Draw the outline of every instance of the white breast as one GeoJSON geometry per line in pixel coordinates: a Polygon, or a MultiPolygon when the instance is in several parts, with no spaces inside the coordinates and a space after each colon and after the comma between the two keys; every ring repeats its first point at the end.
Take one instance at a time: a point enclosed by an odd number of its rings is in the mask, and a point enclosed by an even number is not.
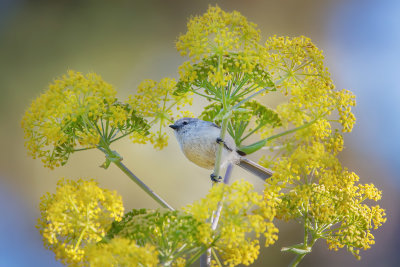
{"type": "MultiPolygon", "coordinates": [[[[216,141],[220,134],[220,129],[216,127],[196,127],[196,130],[189,130],[181,134],[177,134],[177,138],[179,139],[182,151],[188,159],[197,165],[204,168],[208,169],[212,169],[214,168],[216,152],[218,145],[216,141]]],[[[222,158],[222,163],[225,163],[229,160],[236,160],[238,156],[235,150],[234,141],[229,135],[226,140],[228,144],[233,145],[233,152],[229,151],[224,148],[222,158]]]]}

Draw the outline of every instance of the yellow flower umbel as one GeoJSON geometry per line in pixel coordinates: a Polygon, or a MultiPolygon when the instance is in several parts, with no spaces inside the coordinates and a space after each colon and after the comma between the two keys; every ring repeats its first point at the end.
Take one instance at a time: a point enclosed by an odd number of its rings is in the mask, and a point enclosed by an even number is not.
{"type": "Polygon", "coordinates": [[[381,197],[381,193],[373,184],[367,185],[356,184],[359,180],[357,175],[342,167],[336,156],[343,146],[342,136],[337,133],[332,134],[322,121],[310,127],[309,144],[304,143],[296,147],[290,155],[281,157],[273,164],[274,174],[267,184],[265,190],[266,198],[270,199],[279,196],[281,202],[277,208],[277,217],[287,220],[295,220],[301,223],[305,229],[305,236],[302,244],[284,249],[297,253],[301,257],[310,252],[314,243],[321,238],[326,240],[330,249],[336,250],[344,246],[359,259],[359,249],[367,249],[375,242],[371,230],[376,229],[386,221],[385,212],[379,205],[370,206],[371,201],[378,201],[381,197]]]}
{"type": "Polygon", "coordinates": [[[218,226],[214,233],[214,237],[216,241],[213,247],[220,255],[225,265],[234,266],[241,264],[250,265],[258,256],[260,247],[258,239],[251,238],[248,234],[254,234],[258,238],[260,234],[264,234],[266,241],[266,246],[273,244],[277,239],[278,230],[272,222],[275,216],[275,207],[276,203],[272,200],[266,203],[261,195],[253,191],[253,187],[250,183],[242,181],[236,181],[231,185],[219,184],[212,187],[208,195],[204,198],[187,207],[186,210],[200,221],[205,221],[213,215],[213,211],[218,210],[218,203],[222,200],[222,207],[218,226]]]}
{"type": "Polygon", "coordinates": [[[282,120],[286,123],[291,123],[298,126],[317,118],[327,117],[336,112],[339,116],[338,122],[340,123],[344,132],[350,132],[355,122],[355,118],[350,109],[355,105],[354,95],[349,91],[345,90],[337,91],[323,62],[324,58],[322,51],[317,48],[308,37],[301,36],[296,38],[282,37],[271,37],[267,41],[264,48],[265,64],[274,79],[281,81],[277,87],[285,95],[289,97],[287,103],[280,104],[277,108],[282,120]]]}
{"type": "Polygon", "coordinates": [[[116,98],[116,92],[113,87],[102,80],[100,76],[93,74],[83,75],[79,72],[69,71],[68,74],[53,82],[45,92],[33,102],[23,117],[22,124],[25,134],[26,146],[30,154],[35,158],[41,158],[46,167],[53,168],[66,163],[71,153],[76,151],[98,147],[106,146],[124,136],[136,131],[146,136],[148,126],[144,120],[136,115],[136,113],[129,105],[118,102],[116,98]]]}
{"type": "Polygon", "coordinates": [[[261,63],[263,63],[264,51],[259,43],[260,36],[257,27],[254,23],[248,22],[246,18],[236,11],[229,13],[223,11],[217,6],[215,7],[210,7],[205,14],[191,18],[188,24],[188,29],[186,34],[180,36],[176,46],[183,56],[188,55],[191,59],[183,64],[180,68],[180,81],[178,85],[177,95],[190,90],[211,100],[218,100],[221,102],[229,96],[232,100],[225,100],[232,103],[224,103],[224,105],[233,103],[249,94],[259,91],[268,86],[270,91],[274,89],[274,85],[264,67],[261,63]],[[200,93],[203,89],[207,96],[200,93]]]}
{"type": "Polygon", "coordinates": [[[101,240],[105,235],[114,220],[121,220],[124,210],[121,198],[117,193],[104,189],[99,188],[94,180],[85,181],[80,179],[76,181],[61,179],[58,183],[57,189],[55,194],[47,194],[42,197],[40,205],[41,217],[38,221],[37,227],[42,235],[45,246],[54,252],[57,259],[66,264],[82,264],[85,254],[84,248],[89,244],[93,244],[101,240]]]}
{"type": "Polygon", "coordinates": [[[211,229],[208,224],[197,220],[192,215],[177,211],[170,211],[148,210],[142,209],[140,210],[133,210],[125,214],[121,221],[113,223],[111,228],[107,234],[106,239],[125,238],[133,241],[140,246],[150,246],[156,249],[159,259],[160,265],[165,266],[188,266],[196,260],[201,252],[211,245],[211,229]]]}
{"type": "Polygon", "coordinates": [[[188,104],[191,105],[192,103],[191,93],[183,94],[179,96],[172,94],[176,88],[176,80],[168,78],[164,78],[158,83],[150,79],[142,81],[138,87],[137,94],[130,97],[129,103],[138,113],[140,115],[148,119],[153,127],[154,131],[151,132],[150,136],[146,136],[138,132],[131,136],[134,143],[144,143],[149,140],[153,144],[155,148],[160,149],[164,148],[168,143],[168,135],[163,130],[163,128],[174,120],[174,115],[185,117],[190,117],[192,116],[191,112],[180,110],[188,104]]]}
{"type": "Polygon", "coordinates": [[[294,126],[309,125],[289,136],[269,142],[272,148],[276,148],[275,155],[263,160],[264,165],[271,167],[275,172],[265,188],[266,199],[272,199],[279,195],[281,201],[278,207],[277,216],[286,220],[294,219],[302,223],[305,228],[304,242],[284,249],[298,254],[294,266],[307,254],[318,239],[326,239],[331,249],[337,249],[344,246],[357,257],[360,249],[368,249],[374,242],[370,229],[377,228],[386,221],[384,210],[377,205],[371,207],[363,201],[368,199],[378,201],[381,193],[373,185],[365,186],[357,184],[359,179],[357,175],[342,167],[336,156],[343,148],[343,138],[340,132],[350,132],[355,122],[355,117],[351,110],[355,103],[355,96],[348,90],[337,91],[323,62],[324,58],[321,51],[307,38],[302,36],[297,38],[279,37],[269,38],[265,46],[266,63],[273,78],[283,81],[276,87],[287,97],[287,101],[277,106],[276,110],[284,127],[289,128],[294,126]]]}
{"type": "MultiPolygon", "coordinates": [[[[179,37],[177,47],[183,56],[189,56],[190,60],[184,63],[180,68],[180,79],[177,85],[176,95],[192,92],[214,102],[206,107],[201,117],[221,124],[221,137],[229,132],[234,138],[238,147],[247,153],[251,153],[265,146],[270,146],[269,156],[263,160],[263,164],[273,169],[275,173],[265,189],[265,202],[280,200],[278,215],[282,218],[303,220],[306,231],[304,243],[288,249],[304,256],[318,238],[326,238],[333,249],[345,246],[356,255],[359,248],[367,248],[374,242],[369,230],[373,227],[379,227],[385,220],[384,211],[378,206],[370,207],[363,202],[366,199],[378,200],[381,194],[373,185],[367,186],[357,185],[358,177],[341,166],[336,156],[343,148],[343,140],[341,132],[350,132],[356,120],[351,108],[355,106],[355,96],[349,91],[336,89],[324,64],[324,57],[321,51],[307,38],[303,36],[292,38],[275,36],[268,39],[264,45],[258,44],[260,37],[255,24],[250,23],[237,12],[228,13],[223,11],[218,7],[210,7],[204,15],[190,18],[187,33],[179,37]],[[284,97],[284,102],[278,105],[274,111],[253,100],[255,96],[267,92],[284,97]],[[261,133],[262,140],[246,146],[241,143],[253,133],[261,133]]],[[[206,212],[207,205],[205,201],[194,214],[203,211],[201,219],[205,220],[212,213],[206,212]]],[[[219,171],[218,163],[214,171],[219,171]]],[[[217,208],[215,203],[211,210],[217,208]]]]}
{"type": "Polygon", "coordinates": [[[188,56],[196,60],[215,53],[218,54],[222,54],[228,51],[232,52],[242,50],[253,49],[258,43],[260,38],[259,31],[254,23],[249,23],[246,18],[238,12],[226,13],[217,6],[213,7],[211,5],[204,15],[192,17],[187,24],[188,29],[186,34],[180,36],[176,44],[178,51],[180,51],[182,56],[188,56]]]}
{"type": "Polygon", "coordinates": [[[154,267],[159,266],[158,254],[156,249],[153,245],[147,244],[142,247],[138,246],[135,242],[129,239],[116,237],[108,243],[102,243],[89,247],[85,252],[87,261],[91,267],[116,266],[139,266],[154,267]]]}

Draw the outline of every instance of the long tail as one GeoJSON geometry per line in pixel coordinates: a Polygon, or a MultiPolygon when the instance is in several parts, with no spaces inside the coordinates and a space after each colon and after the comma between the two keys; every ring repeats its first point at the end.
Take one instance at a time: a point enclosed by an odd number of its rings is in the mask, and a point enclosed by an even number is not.
{"type": "Polygon", "coordinates": [[[272,176],[273,172],[270,170],[248,159],[244,157],[240,157],[240,162],[237,164],[244,169],[259,177],[260,178],[265,181],[267,179],[272,176]]]}

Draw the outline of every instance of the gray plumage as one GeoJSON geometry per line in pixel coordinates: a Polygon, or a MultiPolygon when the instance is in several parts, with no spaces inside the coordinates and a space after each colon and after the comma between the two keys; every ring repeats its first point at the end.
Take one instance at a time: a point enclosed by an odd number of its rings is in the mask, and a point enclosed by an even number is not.
{"type": "MultiPolygon", "coordinates": [[[[175,135],[184,154],[190,161],[201,167],[208,169],[214,169],[216,153],[218,147],[217,138],[219,138],[221,130],[219,126],[211,122],[205,121],[195,118],[183,118],[178,120],[172,125],[169,126],[174,129],[175,135]]],[[[228,163],[236,164],[264,180],[268,178],[272,175],[272,171],[271,171],[248,159],[239,154],[245,154],[237,150],[234,140],[227,132],[224,142],[224,147],[222,153],[221,165],[223,166],[228,163]]]]}

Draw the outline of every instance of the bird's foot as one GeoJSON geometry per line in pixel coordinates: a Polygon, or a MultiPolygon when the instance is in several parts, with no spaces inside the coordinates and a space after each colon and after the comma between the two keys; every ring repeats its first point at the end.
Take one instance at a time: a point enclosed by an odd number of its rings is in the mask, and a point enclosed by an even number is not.
{"type": "Polygon", "coordinates": [[[217,183],[220,182],[221,182],[222,178],[223,177],[219,176],[217,177],[213,172],[210,176],[210,177],[212,181],[217,183]]]}
{"type": "Polygon", "coordinates": [[[228,151],[232,151],[232,149],[231,148],[227,146],[226,142],[219,137],[216,139],[216,142],[219,144],[221,144],[221,142],[228,151]]]}
{"type": "Polygon", "coordinates": [[[225,144],[224,140],[222,140],[219,136],[216,140],[216,141],[219,145],[221,143],[225,144]]]}

